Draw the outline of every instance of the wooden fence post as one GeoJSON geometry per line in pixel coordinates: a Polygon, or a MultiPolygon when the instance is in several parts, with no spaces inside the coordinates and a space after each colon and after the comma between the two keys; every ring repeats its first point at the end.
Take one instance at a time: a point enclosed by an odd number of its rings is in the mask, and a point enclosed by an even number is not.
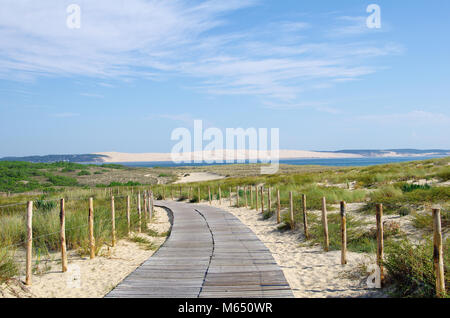
{"type": "Polygon", "coordinates": [[[142,231],[142,219],[141,202],[140,191],[138,192],[137,201],[137,206],[139,221],[139,228],[138,230],[140,234],[142,231]]]}
{"type": "Polygon", "coordinates": [[[94,228],[94,215],[93,198],[89,198],[89,216],[88,220],[89,230],[89,237],[90,255],[90,259],[94,259],[95,257],[95,247],[94,228]]]}
{"type": "Polygon", "coordinates": [[[163,200],[166,200],[165,187],[163,187],[163,200]]]}
{"type": "Polygon", "coordinates": [[[267,190],[268,202],[268,211],[270,214],[271,208],[271,189],[270,186],[267,190]]]}
{"type": "Polygon", "coordinates": [[[27,239],[26,260],[26,280],[25,284],[29,286],[32,284],[32,243],[33,239],[32,226],[33,206],[33,202],[28,200],[27,205],[27,239]]]}
{"type": "Polygon", "coordinates": [[[377,204],[376,207],[376,215],[377,237],[377,264],[379,268],[380,272],[380,280],[381,284],[383,284],[384,278],[383,257],[384,242],[383,237],[383,223],[382,219],[383,215],[383,205],[381,204],[377,204]]]}
{"type": "Polygon", "coordinates": [[[61,256],[62,272],[66,272],[68,264],[67,257],[66,237],[65,234],[65,202],[63,197],[60,201],[60,236],[61,252],[61,256]]]}
{"type": "Polygon", "coordinates": [[[290,212],[290,218],[291,226],[291,230],[294,230],[295,228],[294,212],[293,201],[293,194],[291,190],[289,193],[290,212]]]}
{"type": "Polygon", "coordinates": [[[278,225],[281,221],[281,214],[280,216],[281,210],[280,195],[280,191],[281,190],[277,189],[277,223],[278,225]]]}
{"type": "Polygon", "coordinates": [[[432,209],[433,223],[433,230],[434,234],[433,239],[434,248],[433,259],[436,278],[436,296],[440,297],[444,296],[446,292],[445,284],[444,267],[443,256],[442,235],[441,222],[441,218],[440,209],[432,209]]]}
{"type": "Polygon", "coordinates": [[[232,205],[232,189],[230,186],[229,191],[229,202],[231,208],[232,205]]]}
{"type": "Polygon", "coordinates": [[[144,190],[143,192],[144,208],[144,215],[145,223],[147,223],[147,216],[148,218],[147,213],[148,208],[147,205],[148,204],[147,197],[148,195],[147,190],[144,190]]]}
{"type": "Polygon", "coordinates": [[[192,187],[189,187],[188,200],[191,201],[192,199],[192,187]]]}
{"type": "Polygon", "coordinates": [[[306,199],[306,195],[304,194],[302,194],[302,200],[303,214],[304,232],[305,237],[308,241],[309,237],[308,227],[307,218],[306,199]]]}
{"type": "Polygon", "coordinates": [[[236,206],[239,207],[239,186],[236,186],[236,206]]]}
{"type": "Polygon", "coordinates": [[[347,242],[346,221],[346,203],[343,201],[341,201],[340,205],[341,225],[341,245],[342,243],[341,252],[341,265],[343,265],[347,264],[346,252],[347,250],[347,242]]]}
{"type": "Polygon", "coordinates": [[[211,199],[211,190],[209,185],[208,187],[208,194],[209,204],[211,205],[212,204],[211,199]]]}
{"type": "Polygon", "coordinates": [[[258,194],[259,196],[258,192],[258,188],[259,187],[255,186],[255,210],[258,211],[258,200],[259,202],[258,194]]]}
{"type": "Polygon", "coordinates": [[[263,187],[260,188],[261,206],[261,213],[264,213],[264,191],[263,187]]]}
{"type": "Polygon", "coordinates": [[[244,193],[245,207],[248,208],[248,203],[247,190],[247,186],[244,186],[244,193]]]}
{"type": "Polygon", "coordinates": [[[329,238],[328,231],[327,214],[326,203],[326,199],[324,196],[322,199],[322,219],[324,235],[324,249],[327,253],[329,250],[329,238]]]}
{"type": "Polygon", "coordinates": [[[111,196],[111,215],[112,233],[111,231],[112,239],[112,247],[114,247],[116,243],[116,235],[115,218],[115,207],[114,196],[111,196]]]}
{"type": "Polygon", "coordinates": [[[150,213],[149,217],[151,221],[152,220],[154,215],[154,195],[152,189],[150,192],[150,213]]]}
{"type": "Polygon", "coordinates": [[[174,200],[174,191],[172,186],[171,188],[171,196],[173,202],[174,200]]]}
{"type": "Polygon", "coordinates": [[[182,198],[182,188],[180,185],[179,190],[179,198],[182,198]]]}
{"type": "Polygon", "coordinates": [[[222,204],[222,200],[221,189],[219,185],[218,189],[219,199],[219,204],[221,205],[222,204]]]}
{"type": "Polygon", "coordinates": [[[198,187],[198,203],[202,202],[201,201],[201,194],[200,187],[198,187]]]}
{"type": "Polygon", "coordinates": [[[250,206],[253,206],[253,189],[252,185],[249,186],[250,190],[250,206]]]}
{"type": "Polygon", "coordinates": [[[130,211],[130,197],[128,194],[126,198],[127,200],[127,208],[126,212],[127,220],[127,227],[128,235],[130,235],[131,229],[130,211]]]}

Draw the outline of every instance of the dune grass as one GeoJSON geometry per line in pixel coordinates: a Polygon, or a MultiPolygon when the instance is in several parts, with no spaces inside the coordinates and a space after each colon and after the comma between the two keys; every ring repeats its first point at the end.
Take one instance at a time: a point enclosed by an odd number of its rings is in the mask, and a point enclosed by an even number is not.
{"type": "MultiPolygon", "coordinates": [[[[387,281],[394,287],[391,293],[395,297],[428,298],[436,297],[435,278],[433,259],[430,255],[433,255],[433,246],[431,238],[422,244],[416,245],[405,239],[398,241],[392,240],[387,242],[385,251],[384,266],[387,272],[387,281]]],[[[446,295],[441,296],[448,297],[450,290],[450,238],[444,244],[444,256],[446,295]]]]}
{"type": "Polygon", "coordinates": [[[19,271],[17,263],[15,262],[13,257],[14,253],[14,250],[12,250],[0,249],[0,285],[6,282],[12,278],[18,275],[19,271]]]}
{"type": "MultiPolygon", "coordinates": [[[[88,200],[89,196],[94,196],[94,233],[97,255],[103,244],[110,244],[112,236],[112,225],[110,203],[110,196],[104,196],[104,192],[92,193],[80,190],[75,194],[68,194],[65,198],[66,224],[66,240],[67,248],[78,251],[82,255],[89,255],[88,222],[88,200]]],[[[14,258],[8,256],[14,249],[25,247],[26,237],[26,222],[25,203],[16,206],[5,208],[0,208],[0,250],[3,254],[1,259],[0,268],[2,279],[13,276],[17,273],[13,269],[14,258]]],[[[51,253],[60,249],[60,238],[59,201],[41,199],[40,203],[34,205],[33,216],[33,254],[40,259],[45,258],[51,253]]],[[[116,237],[119,239],[128,236],[128,224],[126,216],[126,196],[115,197],[116,225],[116,237]]],[[[131,230],[137,230],[139,219],[137,212],[137,199],[135,194],[130,201],[130,216],[131,230]]]]}
{"type": "MultiPolygon", "coordinates": [[[[253,187],[253,201],[247,191],[247,203],[250,208],[255,208],[255,186],[271,187],[272,211],[267,211],[268,203],[267,192],[264,192],[265,218],[272,218],[276,205],[276,189],[280,190],[280,206],[285,212],[289,206],[289,191],[293,192],[295,223],[298,228],[303,229],[301,195],[305,193],[307,210],[320,210],[322,197],[326,197],[328,210],[332,212],[332,205],[341,201],[365,203],[364,213],[375,213],[375,204],[383,203],[386,214],[398,212],[403,208],[409,209],[406,214],[437,204],[443,205],[443,228],[448,229],[448,207],[450,195],[450,187],[430,185],[426,186],[414,185],[414,181],[436,179],[440,182],[448,181],[450,172],[449,158],[366,167],[303,167],[282,165],[277,175],[259,175],[260,165],[245,165],[178,168],[144,168],[126,169],[121,166],[87,167],[60,164],[39,166],[6,163],[0,166],[0,173],[3,190],[13,189],[18,192],[45,187],[52,188],[44,196],[30,195],[19,195],[12,197],[0,197],[0,249],[10,252],[0,255],[0,280],[13,276],[17,272],[11,252],[22,247],[25,241],[25,202],[32,199],[35,203],[33,225],[35,253],[43,254],[59,250],[59,198],[66,198],[66,237],[68,248],[77,250],[82,254],[88,254],[87,214],[89,197],[94,197],[94,229],[97,249],[111,241],[110,191],[116,196],[116,229],[118,238],[127,237],[126,205],[124,195],[133,191],[131,211],[132,230],[138,227],[136,193],[151,188],[135,180],[146,180],[143,174],[149,172],[153,184],[158,176],[162,182],[175,181],[177,172],[200,171],[212,172],[230,176],[224,179],[182,185],[168,184],[155,184],[151,186],[155,199],[171,198],[173,192],[175,200],[186,200],[190,197],[192,202],[208,202],[208,186],[214,199],[218,199],[218,189],[220,185],[223,203],[228,204],[231,188],[232,206],[236,206],[236,186],[240,186],[239,197],[239,206],[245,206],[245,196],[242,186],[253,187]],[[80,187],[79,182],[84,178],[92,178],[112,187],[98,188],[80,187]],[[133,174],[133,181],[129,182],[129,174],[133,174]],[[90,175],[83,173],[79,176],[80,171],[88,171],[90,175]]],[[[348,247],[349,251],[373,253],[376,248],[376,234],[358,218],[347,215],[348,247]]],[[[331,251],[340,249],[340,218],[338,213],[329,213],[328,221],[331,251]]],[[[308,213],[310,237],[308,244],[323,244],[321,219],[315,213],[308,213]]],[[[419,229],[429,230],[431,226],[431,215],[416,213],[413,219],[414,225],[419,229]]],[[[394,227],[385,231],[386,237],[401,239],[402,235],[394,227]]],[[[289,215],[283,212],[281,230],[290,228],[289,215]]],[[[392,261],[395,253],[412,250],[396,246],[390,256],[392,261]]],[[[159,236],[164,234],[148,232],[152,236],[159,236]]],[[[130,240],[142,240],[133,236],[130,240]]],[[[401,292],[403,296],[409,292],[401,292]]]]}

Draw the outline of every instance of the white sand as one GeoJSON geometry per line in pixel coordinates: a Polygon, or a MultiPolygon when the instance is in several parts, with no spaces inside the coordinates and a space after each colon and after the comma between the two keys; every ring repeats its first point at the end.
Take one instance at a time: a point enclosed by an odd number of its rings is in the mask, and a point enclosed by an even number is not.
{"type": "MultiPolygon", "coordinates": [[[[147,249],[142,245],[125,239],[119,241],[114,248],[105,246],[100,252],[99,256],[92,260],[81,257],[72,250],[69,254],[69,271],[62,274],[59,253],[54,253],[51,257],[59,262],[51,261],[49,270],[40,275],[33,275],[32,287],[23,285],[24,276],[7,284],[0,285],[0,297],[17,297],[26,298],[30,297],[47,298],[57,297],[62,298],[98,298],[104,296],[152,255],[156,251],[147,249]]],[[[159,233],[167,232],[170,228],[169,218],[165,210],[155,207],[155,220],[147,226],[159,233]]],[[[158,247],[165,241],[166,237],[153,237],[143,234],[138,235],[146,238],[158,247]]]]}
{"type": "Polygon", "coordinates": [[[190,173],[181,175],[179,180],[173,183],[178,184],[180,184],[196,182],[201,182],[206,181],[217,180],[225,178],[226,177],[217,174],[206,172],[197,172],[193,173],[190,173]]]}
{"type": "MultiPolygon", "coordinates": [[[[193,160],[196,158],[200,158],[218,161],[228,158],[241,159],[263,159],[270,158],[270,150],[268,153],[255,151],[255,150],[218,150],[214,152],[209,151],[185,153],[185,157],[193,160]]],[[[95,154],[102,155],[106,155],[107,157],[103,158],[104,162],[112,162],[116,163],[129,162],[147,162],[172,161],[172,157],[170,153],[130,153],[108,152],[93,153],[95,154]]],[[[326,158],[360,158],[363,156],[352,154],[308,151],[300,150],[279,150],[278,159],[303,159],[326,158]]]]}
{"type": "Polygon", "coordinates": [[[253,231],[272,253],[276,261],[282,269],[288,282],[293,290],[295,297],[319,298],[332,297],[384,297],[380,290],[366,289],[366,280],[358,275],[351,277],[357,273],[356,269],[361,263],[373,264],[374,260],[367,254],[347,252],[348,265],[342,266],[340,262],[341,251],[333,251],[325,253],[321,247],[306,247],[301,245],[305,238],[300,230],[281,232],[277,230],[276,217],[268,220],[263,220],[260,212],[243,208],[237,208],[229,207],[229,200],[224,200],[220,206],[217,201],[213,201],[213,205],[220,207],[230,212],[237,217],[253,231]]]}

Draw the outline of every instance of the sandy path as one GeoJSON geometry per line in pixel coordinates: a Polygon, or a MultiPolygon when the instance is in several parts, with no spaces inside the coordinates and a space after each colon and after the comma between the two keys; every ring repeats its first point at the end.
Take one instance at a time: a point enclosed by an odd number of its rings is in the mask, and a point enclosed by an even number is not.
{"type": "Polygon", "coordinates": [[[347,252],[348,264],[344,266],[340,265],[340,251],[323,252],[322,247],[306,247],[299,245],[304,241],[302,233],[298,231],[281,232],[277,230],[276,219],[263,220],[260,213],[244,208],[237,208],[229,207],[229,201],[224,202],[221,206],[217,201],[213,201],[213,205],[228,211],[237,217],[252,230],[269,249],[277,262],[282,269],[288,282],[293,290],[295,297],[321,298],[330,297],[384,297],[380,290],[367,289],[365,280],[362,281],[360,277],[350,278],[348,273],[353,273],[357,266],[364,262],[370,264],[374,262],[368,254],[347,252]]]}
{"type": "Polygon", "coordinates": [[[176,184],[182,184],[186,183],[199,182],[217,180],[225,178],[226,177],[217,174],[205,172],[193,172],[195,173],[191,173],[184,175],[182,175],[178,181],[174,182],[176,184]]]}
{"type": "MultiPolygon", "coordinates": [[[[22,284],[24,277],[0,286],[0,297],[30,297],[49,298],[53,297],[64,298],[78,297],[83,298],[99,298],[105,295],[153,254],[156,251],[147,249],[144,245],[123,239],[113,248],[106,246],[100,251],[100,255],[92,260],[80,256],[72,250],[69,254],[69,270],[65,273],[61,272],[59,253],[54,253],[49,256],[55,261],[50,262],[46,272],[41,275],[33,275],[33,285],[28,287],[22,284]]],[[[160,208],[155,208],[156,220],[148,224],[149,228],[161,233],[167,232],[170,228],[169,218],[165,210],[160,208]]],[[[147,239],[158,247],[165,241],[166,237],[152,237],[145,234],[138,234],[147,239]]]]}

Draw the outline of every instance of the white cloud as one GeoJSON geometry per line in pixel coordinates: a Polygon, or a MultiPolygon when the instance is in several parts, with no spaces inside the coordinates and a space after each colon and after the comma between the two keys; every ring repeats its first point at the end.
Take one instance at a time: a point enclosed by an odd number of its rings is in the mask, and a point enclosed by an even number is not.
{"type": "MultiPolygon", "coordinates": [[[[203,1],[193,5],[191,1],[141,0],[114,1],[104,0],[78,0],[81,10],[81,28],[73,30],[66,27],[66,8],[70,1],[53,0],[45,1],[21,0],[3,0],[0,15],[0,77],[21,80],[42,76],[86,76],[100,79],[100,83],[112,79],[130,80],[138,77],[157,80],[173,76],[182,76],[199,79],[200,83],[192,86],[212,94],[244,94],[275,98],[293,103],[298,101],[301,93],[309,90],[358,79],[378,71],[380,67],[372,66],[368,59],[401,53],[401,47],[393,43],[386,44],[357,42],[343,43],[307,41],[307,32],[315,26],[303,21],[283,21],[238,31],[227,31],[232,22],[227,17],[228,13],[259,4],[253,0],[203,1]]],[[[341,19],[360,25],[360,17],[341,19]]]]}
{"type": "Polygon", "coordinates": [[[282,103],[273,101],[263,101],[264,106],[269,109],[286,110],[309,109],[313,109],[317,111],[332,114],[337,114],[341,113],[340,110],[330,106],[329,102],[308,101],[298,102],[295,103],[287,102],[282,103]]]}
{"type": "Polygon", "coordinates": [[[381,124],[390,124],[397,123],[398,125],[405,124],[409,125],[420,124],[450,124],[450,116],[440,113],[434,113],[421,110],[415,110],[405,113],[399,113],[379,115],[366,115],[357,117],[358,120],[361,120],[375,122],[381,124]]]}
{"type": "Polygon", "coordinates": [[[81,96],[95,98],[104,98],[104,96],[100,94],[92,93],[80,93],[81,96]]]}

